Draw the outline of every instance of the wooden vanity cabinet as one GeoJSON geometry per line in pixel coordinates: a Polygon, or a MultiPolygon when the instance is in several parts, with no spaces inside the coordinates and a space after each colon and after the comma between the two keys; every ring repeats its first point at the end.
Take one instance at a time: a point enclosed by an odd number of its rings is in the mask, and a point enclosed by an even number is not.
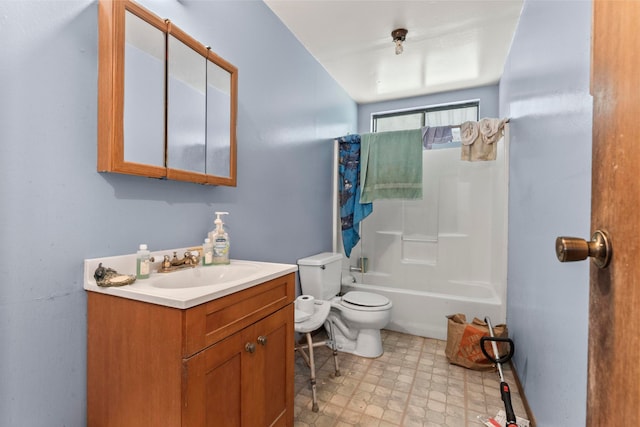
{"type": "Polygon", "coordinates": [[[88,291],[88,343],[87,414],[88,426],[208,426],[228,427],[293,426],[294,324],[295,272],[245,290],[184,310],[88,291]]]}

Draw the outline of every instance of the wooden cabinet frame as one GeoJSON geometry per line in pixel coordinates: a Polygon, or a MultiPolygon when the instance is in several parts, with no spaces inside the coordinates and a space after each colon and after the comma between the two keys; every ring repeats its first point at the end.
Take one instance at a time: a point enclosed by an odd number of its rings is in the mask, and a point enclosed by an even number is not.
{"type": "Polygon", "coordinates": [[[238,72],[237,68],[217,55],[170,22],[157,16],[132,0],[98,0],[98,22],[99,26],[98,43],[99,52],[98,81],[98,150],[97,171],[102,172],[111,172],[157,178],[162,178],[213,185],[237,186],[237,136],[236,138],[238,72]],[[127,11],[164,33],[166,39],[170,33],[179,37],[206,59],[230,74],[229,176],[221,176],[167,167],[167,90],[167,77],[165,64],[165,87],[163,95],[165,101],[164,136],[164,165],[160,166],[133,162],[125,160],[124,136],[125,63],[125,16],[127,11]]]}

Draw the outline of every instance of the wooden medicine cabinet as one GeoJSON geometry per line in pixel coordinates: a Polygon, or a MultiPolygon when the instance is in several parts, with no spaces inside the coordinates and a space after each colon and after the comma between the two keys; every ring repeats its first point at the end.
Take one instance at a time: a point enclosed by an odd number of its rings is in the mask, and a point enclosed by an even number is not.
{"type": "Polygon", "coordinates": [[[168,20],[162,19],[131,0],[99,0],[99,77],[98,100],[98,171],[120,173],[193,182],[203,184],[236,186],[236,124],[237,102],[237,68],[217,55],[168,20]]]}

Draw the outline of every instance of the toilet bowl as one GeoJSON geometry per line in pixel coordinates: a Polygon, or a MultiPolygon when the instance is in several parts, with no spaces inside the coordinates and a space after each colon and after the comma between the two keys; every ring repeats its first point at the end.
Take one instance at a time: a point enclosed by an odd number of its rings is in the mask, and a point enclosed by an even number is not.
{"type": "Polygon", "coordinates": [[[336,344],[338,350],[364,357],[376,358],[383,354],[383,350],[380,332],[390,321],[392,302],[384,296],[368,292],[352,291],[340,296],[342,254],[326,252],[298,260],[301,289],[303,294],[311,295],[318,299],[331,301],[331,310],[324,325],[330,337],[336,344]]]}

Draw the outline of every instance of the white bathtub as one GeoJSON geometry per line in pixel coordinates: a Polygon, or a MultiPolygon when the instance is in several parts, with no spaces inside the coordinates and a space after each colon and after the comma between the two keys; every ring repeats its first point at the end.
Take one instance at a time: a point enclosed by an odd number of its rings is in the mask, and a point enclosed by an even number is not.
{"type": "Polygon", "coordinates": [[[491,285],[480,282],[444,281],[437,283],[429,283],[429,292],[407,289],[397,289],[390,286],[375,285],[357,282],[367,279],[368,274],[355,274],[356,283],[347,284],[351,279],[343,280],[343,292],[354,290],[373,292],[389,298],[393,304],[390,323],[385,329],[431,338],[445,340],[447,335],[447,316],[451,314],[462,313],[466,315],[468,322],[475,317],[484,319],[487,315],[495,326],[506,321],[505,305],[491,285]]]}

